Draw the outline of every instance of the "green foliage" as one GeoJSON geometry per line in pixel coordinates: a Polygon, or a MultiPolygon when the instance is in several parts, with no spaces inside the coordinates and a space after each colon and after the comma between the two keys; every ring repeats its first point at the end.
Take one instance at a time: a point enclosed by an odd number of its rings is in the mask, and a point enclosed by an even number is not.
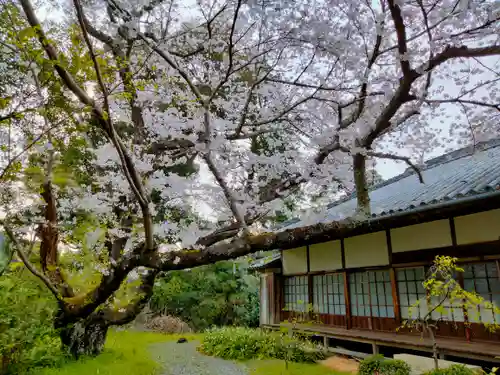
{"type": "MultiPolygon", "coordinates": [[[[435,298],[430,298],[430,303],[427,299],[424,301],[418,300],[409,308],[409,314],[411,318],[403,322],[404,327],[426,330],[433,329],[432,313],[435,312],[444,316],[449,315],[449,309],[459,306],[468,313],[470,320],[480,321],[479,308],[492,311],[496,314],[500,314],[500,309],[492,303],[475,292],[470,292],[462,288],[457,280],[456,275],[465,271],[457,265],[457,259],[449,256],[436,256],[434,263],[422,286],[426,289],[426,294],[435,298]],[[427,303],[428,313],[422,316],[416,313],[420,304],[427,303]]],[[[480,322],[490,331],[496,331],[500,326],[495,323],[480,322]]]]}
{"type": "Polygon", "coordinates": [[[381,355],[377,355],[366,358],[360,364],[359,375],[372,375],[377,372],[381,375],[409,375],[411,372],[411,367],[405,362],[401,360],[386,359],[381,355]]]}
{"type": "Polygon", "coordinates": [[[453,365],[449,367],[442,369],[435,369],[424,374],[422,375],[477,375],[483,373],[472,369],[468,368],[463,365],[453,365]]]}
{"type": "Polygon", "coordinates": [[[188,271],[171,272],[157,282],[150,303],[150,308],[154,314],[166,314],[176,316],[187,322],[196,330],[202,330],[212,326],[241,325],[253,327],[258,325],[259,319],[259,313],[258,278],[248,273],[244,264],[229,262],[220,262],[213,265],[198,268],[188,271]]]}
{"type": "Polygon", "coordinates": [[[27,273],[22,273],[22,269],[4,274],[0,279],[0,374],[20,374],[32,367],[57,364],[65,359],[60,350],[60,342],[57,333],[53,328],[53,315],[56,307],[54,299],[42,285],[27,273]]]}
{"type": "Polygon", "coordinates": [[[219,357],[226,359],[233,360],[266,359],[273,358],[296,362],[312,363],[325,358],[324,352],[309,342],[292,337],[284,336],[277,332],[268,332],[258,329],[252,329],[240,327],[225,327],[223,328],[209,330],[204,336],[202,343],[199,349],[202,353],[219,357]]]}

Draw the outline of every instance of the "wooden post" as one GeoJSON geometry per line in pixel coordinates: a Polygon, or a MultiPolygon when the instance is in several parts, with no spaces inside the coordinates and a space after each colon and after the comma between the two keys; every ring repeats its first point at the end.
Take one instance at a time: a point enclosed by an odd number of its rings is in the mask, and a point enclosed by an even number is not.
{"type": "Polygon", "coordinates": [[[283,278],[281,275],[275,274],[275,319],[274,323],[277,324],[281,323],[283,320],[283,313],[282,311],[284,307],[284,295],[283,297],[284,289],[284,285],[283,278]]]}
{"type": "Polygon", "coordinates": [[[347,272],[343,272],[344,286],[345,307],[346,315],[346,327],[347,329],[351,329],[352,325],[351,324],[351,313],[350,306],[349,285],[349,280],[347,272]]]}
{"type": "MultiPolygon", "coordinates": [[[[308,281],[308,304],[309,302],[312,306],[314,302],[313,299],[313,276],[310,274],[307,275],[308,281]]],[[[308,320],[312,320],[314,312],[310,311],[307,311],[308,315],[308,320]]]]}
{"type": "Polygon", "coordinates": [[[276,311],[275,305],[276,301],[275,294],[276,296],[275,281],[275,274],[273,271],[268,277],[269,281],[268,284],[268,288],[269,310],[269,323],[272,324],[276,321],[275,315],[276,311]]]}
{"type": "Polygon", "coordinates": [[[390,272],[390,277],[391,285],[394,310],[395,319],[398,324],[401,324],[401,317],[398,291],[397,282],[394,268],[391,267],[390,272]]]}
{"type": "Polygon", "coordinates": [[[373,355],[378,355],[379,353],[379,349],[378,345],[374,342],[372,344],[372,349],[373,355]]]}

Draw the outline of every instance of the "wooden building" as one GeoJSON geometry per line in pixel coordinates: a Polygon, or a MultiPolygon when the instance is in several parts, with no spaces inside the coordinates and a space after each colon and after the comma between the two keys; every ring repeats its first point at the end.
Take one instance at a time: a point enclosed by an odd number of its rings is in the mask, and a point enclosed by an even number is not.
{"type": "MultiPolygon", "coordinates": [[[[370,192],[372,216],[341,238],[334,238],[324,243],[312,243],[298,248],[277,250],[274,255],[252,266],[261,272],[261,327],[277,328],[310,303],[319,318],[319,323],[296,325],[297,329],[312,332],[329,340],[352,341],[371,344],[375,352],[380,346],[425,351],[431,351],[431,341],[404,330],[396,331],[404,319],[409,318],[409,308],[417,299],[422,301],[421,310],[426,312],[426,293],[422,285],[426,272],[436,255],[451,255],[458,258],[465,272],[458,275],[458,281],[467,291],[474,291],[500,308],[500,143],[496,140],[477,145],[475,149],[465,148],[431,160],[422,168],[424,183],[420,183],[416,175],[410,170],[375,187],[370,192]]],[[[437,333],[439,346],[443,353],[454,356],[493,361],[500,361],[500,333],[489,333],[481,323],[500,323],[500,316],[487,308],[479,312],[479,320],[475,320],[459,306],[449,306],[447,317],[435,312],[433,316],[442,320],[437,333]]],[[[322,222],[334,221],[353,215],[356,205],[355,196],[329,205],[324,215],[308,222],[296,220],[287,223],[281,230],[322,222]]]]}

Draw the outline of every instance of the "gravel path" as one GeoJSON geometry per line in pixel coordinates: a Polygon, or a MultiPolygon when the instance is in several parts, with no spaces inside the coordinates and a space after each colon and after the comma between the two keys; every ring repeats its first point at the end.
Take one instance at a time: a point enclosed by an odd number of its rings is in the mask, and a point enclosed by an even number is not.
{"type": "Polygon", "coordinates": [[[162,375],[249,375],[248,369],[242,364],[213,357],[203,355],[195,350],[199,344],[198,342],[176,343],[175,341],[155,344],[150,348],[154,359],[158,361],[164,368],[162,375]]]}

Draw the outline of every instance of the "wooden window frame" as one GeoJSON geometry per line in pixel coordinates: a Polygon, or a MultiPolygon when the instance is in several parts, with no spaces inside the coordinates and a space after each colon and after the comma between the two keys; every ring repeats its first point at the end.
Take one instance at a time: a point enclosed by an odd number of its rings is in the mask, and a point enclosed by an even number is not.
{"type": "Polygon", "coordinates": [[[310,302],[309,291],[309,280],[308,275],[292,275],[283,277],[283,310],[290,312],[302,313],[307,312],[307,307],[310,302]],[[298,307],[299,301],[302,301],[304,307],[302,310],[296,309],[298,307]],[[305,291],[298,293],[296,291],[297,288],[305,288],[305,291]],[[289,284],[290,280],[295,280],[300,282],[298,283],[289,284]],[[294,291],[289,293],[286,289],[291,287],[294,291]],[[307,300],[300,299],[303,295],[307,300]]]}
{"type": "Polygon", "coordinates": [[[354,286],[357,290],[350,290],[351,308],[351,316],[362,317],[383,318],[396,319],[396,308],[393,296],[390,267],[385,269],[369,270],[358,272],[349,273],[349,283],[350,289],[354,286]],[[361,279],[362,293],[360,294],[357,289],[358,284],[357,276],[362,276],[363,274],[366,279],[361,279]],[[363,303],[362,305],[358,303],[358,298],[353,298],[362,295],[363,297],[363,303]],[[359,315],[359,309],[361,305],[365,315],[359,315]],[[381,282],[384,294],[380,294],[379,286],[381,282]],[[385,316],[381,316],[381,308],[384,308],[386,312],[385,316]],[[384,296],[384,304],[379,300],[379,296],[384,296]],[[381,274],[384,273],[382,280],[379,280],[377,275],[381,274]],[[351,281],[354,276],[355,280],[355,284],[351,281]],[[354,306],[356,309],[356,314],[353,313],[354,306]],[[388,303],[389,297],[393,302],[388,303]],[[368,308],[369,313],[367,316],[366,309],[368,308]],[[373,296],[377,296],[375,302],[373,296]],[[392,314],[388,314],[390,310],[392,310],[392,314]],[[370,278],[373,273],[374,279],[370,278]],[[366,296],[367,301],[364,300],[366,296]]]}
{"type": "Polygon", "coordinates": [[[344,277],[342,272],[335,272],[331,273],[327,273],[318,275],[312,275],[312,303],[315,309],[318,309],[313,312],[320,314],[337,315],[341,315],[345,316],[347,312],[345,294],[344,277]],[[339,311],[345,311],[342,313],[336,313],[336,307],[339,307],[339,311]],[[321,301],[316,300],[321,294],[321,301]],[[322,310],[319,308],[321,303],[321,306],[326,308],[322,310]],[[321,287],[318,292],[317,287],[321,287]],[[330,304],[330,295],[332,301],[330,304]],[[325,279],[327,283],[324,283],[325,279]],[[329,282],[331,279],[331,285],[329,282]],[[338,297],[336,302],[336,297],[338,297]]]}

